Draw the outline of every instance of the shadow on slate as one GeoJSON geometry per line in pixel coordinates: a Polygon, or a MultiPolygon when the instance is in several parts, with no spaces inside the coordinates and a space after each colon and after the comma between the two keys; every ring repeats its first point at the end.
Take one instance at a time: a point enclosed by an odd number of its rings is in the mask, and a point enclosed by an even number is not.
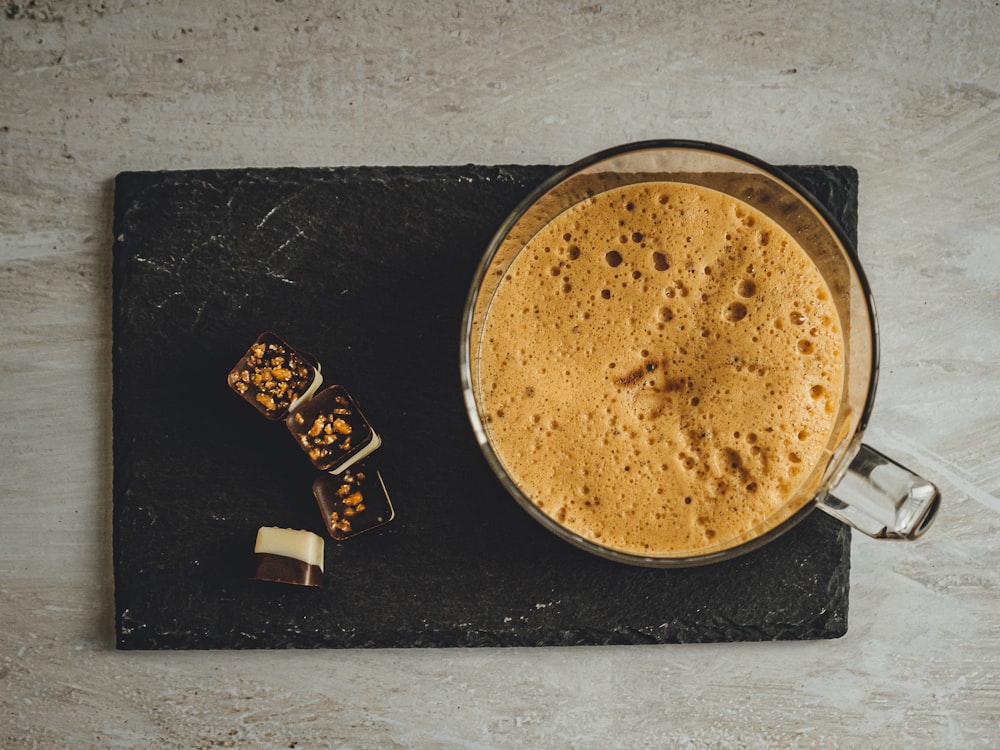
{"type": "MultiPolygon", "coordinates": [[[[115,185],[114,306],[114,549],[117,646],[123,649],[506,646],[742,641],[832,638],[847,632],[850,531],[819,512],[756,553],[713,566],[669,571],[634,568],[596,558],[560,541],[533,521],[502,489],[478,451],[464,411],[457,364],[461,313],[473,272],[493,233],[522,197],[557,168],[548,166],[261,169],[118,174],[115,185]],[[302,528],[326,535],[310,489],[315,472],[280,422],[268,422],[227,389],[226,374],[258,334],[270,329],[321,360],[326,383],[342,383],[355,395],[385,440],[375,456],[396,508],[397,519],[385,528],[342,543],[326,540],[326,583],[320,591],[249,581],[254,535],[261,524],[302,528]]],[[[823,200],[851,234],[856,231],[857,173],[849,167],[787,167],[787,171],[823,200]]]]}

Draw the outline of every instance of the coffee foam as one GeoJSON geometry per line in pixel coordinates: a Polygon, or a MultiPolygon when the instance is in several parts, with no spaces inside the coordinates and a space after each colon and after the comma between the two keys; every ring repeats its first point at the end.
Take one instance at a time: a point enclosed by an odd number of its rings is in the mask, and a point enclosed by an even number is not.
{"type": "Polygon", "coordinates": [[[480,348],[480,395],[496,453],[514,480],[543,512],[578,535],[612,549],[646,556],[680,556],[724,548],[786,517],[790,498],[827,458],[826,447],[835,423],[843,385],[844,343],[836,308],[825,282],[805,252],[780,226],[748,205],[714,190],[680,183],[650,182],[609,190],[571,207],[539,232],[508,267],[486,314],[480,348]]]}

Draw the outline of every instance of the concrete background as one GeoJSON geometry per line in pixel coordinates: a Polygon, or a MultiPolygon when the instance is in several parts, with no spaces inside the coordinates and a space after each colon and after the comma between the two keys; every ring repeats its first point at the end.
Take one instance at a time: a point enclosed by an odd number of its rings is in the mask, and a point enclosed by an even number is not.
{"type": "Polygon", "coordinates": [[[1000,2],[489,2],[56,2],[4,1],[0,20],[0,394],[0,746],[5,748],[412,747],[448,748],[995,747],[1000,741],[1000,208],[1000,2]],[[122,170],[212,167],[568,162],[602,147],[653,136],[714,140],[776,163],[849,163],[861,172],[860,251],[878,304],[883,338],[881,383],[868,441],[939,483],[947,502],[934,528],[914,545],[876,542],[854,535],[850,633],[831,642],[617,648],[209,653],[119,653],[112,649],[110,271],[112,176],[122,170]]]}

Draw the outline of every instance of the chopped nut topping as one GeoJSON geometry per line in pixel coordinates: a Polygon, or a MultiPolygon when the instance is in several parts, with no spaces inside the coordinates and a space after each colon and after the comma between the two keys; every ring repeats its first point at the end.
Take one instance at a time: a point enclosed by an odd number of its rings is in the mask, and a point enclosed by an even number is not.
{"type": "Polygon", "coordinates": [[[322,470],[332,470],[359,449],[375,438],[370,426],[341,386],[334,386],[319,394],[296,410],[287,423],[290,430],[306,451],[315,465],[322,470]]]}
{"type": "Polygon", "coordinates": [[[327,529],[333,538],[343,540],[382,525],[392,518],[394,514],[383,484],[376,472],[348,469],[339,475],[325,475],[314,482],[313,491],[327,523],[327,529]],[[369,476],[372,482],[363,484],[369,476]]]}
{"type": "Polygon", "coordinates": [[[332,528],[348,534],[352,529],[351,522],[345,518],[340,518],[336,512],[330,514],[332,528]]]}
{"type": "Polygon", "coordinates": [[[300,355],[271,334],[264,334],[252,345],[243,359],[229,374],[229,382],[235,391],[252,402],[270,418],[283,418],[291,404],[307,391],[313,380],[313,370],[300,355]]]}

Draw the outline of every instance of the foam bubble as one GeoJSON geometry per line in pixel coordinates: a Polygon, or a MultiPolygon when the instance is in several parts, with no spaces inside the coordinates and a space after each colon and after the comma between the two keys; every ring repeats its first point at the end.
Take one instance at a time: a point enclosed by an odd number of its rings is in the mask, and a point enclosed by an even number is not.
{"type": "Polygon", "coordinates": [[[747,308],[743,303],[737,302],[733,302],[726,308],[725,315],[726,319],[733,322],[738,322],[747,316],[747,308]]]}

